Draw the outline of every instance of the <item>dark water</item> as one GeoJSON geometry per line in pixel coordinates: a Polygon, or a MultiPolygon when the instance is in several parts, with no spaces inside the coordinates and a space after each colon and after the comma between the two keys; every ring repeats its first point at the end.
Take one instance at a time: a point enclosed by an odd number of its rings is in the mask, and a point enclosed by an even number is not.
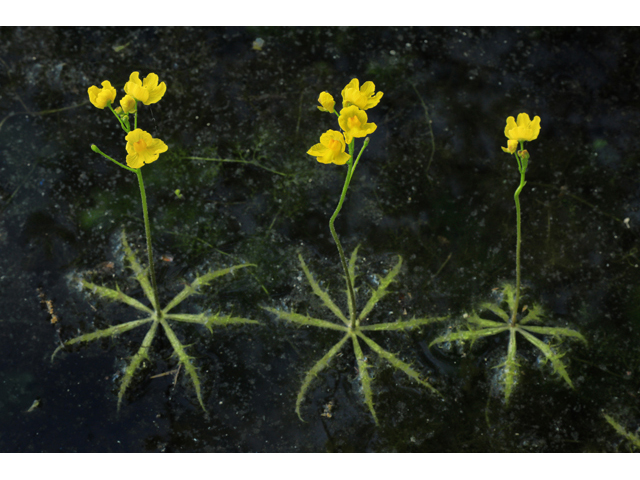
{"type": "Polygon", "coordinates": [[[630,433],[640,428],[640,282],[638,236],[640,230],[637,133],[640,129],[639,34],[637,29],[214,28],[200,29],[1,28],[0,37],[0,451],[213,451],[218,452],[414,451],[615,452],[634,448],[603,419],[609,413],[630,433]],[[39,292],[52,302],[63,340],[138,317],[131,307],[106,303],[77,288],[72,275],[92,270],[96,282],[129,289],[143,299],[123,264],[118,238],[123,227],[143,260],[144,232],[136,178],[89,150],[92,143],[123,162],[125,137],[111,114],[89,105],[86,89],[107,79],[120,91],[132,72],[157,73],[168,89],[161,102],[141,109],[139,126],[167,142],[170,150],[144,169],[161,298],[169,300],[197,273],[244,262],[258,264],[252,273],[222,278],[183,306],[183,311],[213,310],[259,320],[262,325],[215,329],[176,326],[200,370],[206,416],[187,377],[151,377],[176,368],[169,341],[158,335],[149,359],[117,412],[118,372],[141,343],[145,331],[132,331],[118,337],[70,349],[49,361],[60,339],[39,292]],[[340,338],[330,331],[295,326],[274,318],[260,307],[285,307],[327,318],[305,279],[297,259],[298,252],[341,307],[345,307],[339,259],[327,225],[341,192],[345,167],[321,165],[305,153],[326,129],[338,129],[334,118],[316,110],[318,93],[327,90],[336,98],[351,79],[372,80],[385,97],[368,115],[378,126],[360,163],[336,228],[348,253],[360,243],[360,292],[403,257],[403,272],[370,319],[389,322],[404,316],[451,315],[449,322],[406,332],[383,332],[371,337],[429,378],[445,397],[441,400],[375,358],[374,400],[381,425],[376,426],[363,402],[352,352],[347,348],[312,385],[302,409],[306,424],[295,415],[295,399],[306,371],[340,338]],[[503,152],[505,118],[523,112],[542,117],[542,132],[528,147],[532,157],[523,194],[523,279],[530,299],[545,306],[550,324],[578,329],[589,341],[587,346],[566,342],[565,360],[576,390],[569,389],[530,345],[518,344],[523,375],[508,408],[504,404],[493,367],[506,355],[507,337],[493,336],[470,349],[428,347],[430,342],[491,296],[493,289],[515,278],[515,209],[512,198],[519,178],[513,158],[503,152]],[[188,160],[185,156],[244,160],[255,164],[188,160]],[[262,52],[251,49],[257,36],[265,40],[262,52]],[[333,404],[331,418],[321,415],[333,404]]]}

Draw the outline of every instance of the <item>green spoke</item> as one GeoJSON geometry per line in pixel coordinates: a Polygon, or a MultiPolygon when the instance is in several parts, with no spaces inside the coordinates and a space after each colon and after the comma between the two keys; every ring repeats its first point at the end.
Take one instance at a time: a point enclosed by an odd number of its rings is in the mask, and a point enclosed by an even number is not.
{"type": "Polygon", "coordinates": [[[484,328],[498,327],[502,327],[506,326],[502,323],[494,321],[484,319],[474,312],[467,320],[471,324],[478,325],[484,328]]]}
{"type": "Polygon", "coordinates": [[[170,303],[163,309],[163,313],[166,314],[191,295],[198,293],[200,287],[207,285],[216,278],[228,274],[232,274],[238,269],[255,266],[255,264],[243,264],[211,272],[197,278],[190,284],[184,287],[182,291],[172,299],[170,303]]]}
{"type": "Polygon", "coordinates": [[[138,281],[147,297],[153,306],[154,304],[155,306],[153,289],[146,273],[138,262],[134,254],[127,241],[125,232],[123,229],[121,236],[122,243],[125,252],[125,256],[128,261],[137,281],[138,281]]]}
{"type": "Polygon", "coordinates": [[[286,312],[268,307],[261,307],[264,309],[283,319],[303,325],[306,325],[343,331],[348,331],[348,327],[327,321],[291,312],[286,312]]]}
{"type": "Polygon", "coordinates": [[[528,309],[527,315],[523,318],[518,321],[518,325],[523,325],[529,322],[533,322],[540,321],[543,315],[543,309],[537,305],[533,305],[532,308],[528,309]]]}
{"type": "Polygon", "coordinates": [[[299,254],[298,256],[303,270],[307,279],[311,286],[313,291],[317,296],[321,298],[326,307],[330,309],[345,325],[349,326],[349,322],[342,312],[335,304],[331,299],[327,293],[316,283],[312,276],[301,255],[299,254]]]}
{"type": "Polygon", "coordinates": [[[435,317],[433,318],[425,318],[413,319],[405,321],[388,322],[384,323],[364,325],[359,327],[359,330],[377,331],[390,330],[408,330],[445,320],[449,317],[435,317]]]}
{"type": "Polygon", "coordinates": [[[210,332],[213,332],[212,326],[224,326],[236,324],[259,324],[260,322],[253,320],[240,317],[234,317],[215,314],[208,314],[202,313],[200,314],[168,314],[163,317],[169,320],[173,320],[188,323],[194,323],[202,325],[208,328],[210,332]]]}
{"type": "Polygon", "coordinates": [[[191,378],[193,384],[195,388],[198,400],[202,408],[205,412],[207,411],[204,405],[202,398],[199,378],[195,367],[192,362],[193,357],[186,354],[183,346],[167,322],[164,318],[160,318],[160,322],[164,329],[165,333],[171,344],[177,357],[179,362],[191,378]]]}
{"type": "Polygon", "coordinates": [[[586,344],[588,343],[586,339],[578,332],[574,330],[566,328],[547,327],[535,326],[522,326],[521,324],[520,329],[526,330],[530,332],[541,334],[557,336],[563,336],[576,338],[578,339],[586,344]]]}
{"type": "MultiPolygon", "coordinates": [[[[356,357],[358,368],[359,377],[364,396],[364,400],[372,415],[377,426],[379,422],[374,408],[373,395],[371,384],[371,377],[368,371],[369,367],[364,356],[361,348],[357,339],[357,336],[352,333],[350,335],[353,342],[354,352],[356,357]]],[[[363,338],[367,338],[361,335],[359,335],[363,338]]]]}
{"type": "Polygon", "coordinates": [[[516,336],[515,328],[510,329],[510,336],[507,357],[504,363],[494,368],[503,368],[503,373],[504,377],[503,384],[505,388],[505,402],[508,404],[512,392],[516,385],[519,371],[519,364],[516,357],[517,353],[516,336]]]}
{"type": "Polygon", "coordinates": [[[131,382],[134,374],[144,359],[149,359],[148,354],[157,329],[158,322],[154,321],[144,338],[142,343],[137,353],[132,357],[131,361],[125,370],[118,396],[117,408],[119,409],[126,390],[131,382]]]}
{"type": "Polygon", "coordinates": [[[304,379],[300,390],[297,396],[296,405],[296,412],[300,420],[304,421],[301,415],[300,408],[305,395],[311,383],[318,373],[328,366],[330,360],[336,355],[350,335],[348,332],[343,338],[330,349],[307,373],[304,379]]]}
{"type": "MultiPolygon", "coordinates": [[[[100,330],[90,333],[81,335],[65,342],[64,347],[83,342],[89,342],[101,338],[115,336],[145,324],[153,320],[153,317],[142,319],[129,322],[110,327],[106,329],[100,330]]],[[[64,346],[59,346],[54,352],[51,357],[51,361],[53,361],[55,356],[64,346]]]]}
{"type": "Polygon", "coordinates": [[[442,397],[442,394],[429,383],[421,378],[420,374],[416,371],[408,364],[404,362],[391,353],[385,350],[378,344],[360,332],[356,334],[365,341],[369,347],[381,357],[388,361],[393,367],[404,372],[407,376],[426,387],[434,393],[442,397]]]}
{"type": "Polygon", "coordinates": [[[480,305],[480,309],[482,310],[483,309],[491,311],[507,323],[509,320],[509,315],[503,310],[494,304],[490,303],[484,303],[480,305]]]}
{"type": "Polygon", "coordinates": [[[436,344],[461,340],[464,341],[470,340],[474,342],[478,339],[483,337],[495,335],[505,331],[509,328],[507,324],[501,327],[478,329],[480,330],[472,330],[456,332],[441,336],[432,341],[429,345],[430,347],[436,344]]]}
{"type": "Polygon", "coordinates": [[[359,315],[358,320],[364,320],[376,304],[388,293],[387,288],[399,273],[402,265],[402,257],[398,255],[398,261],[394,268],[381,280],[380,285],[377,289],[373,291],[371,297],[366,305],[359,315]]]}
{"type": "Polygon", "coordinates": [[[635,448],[640,448],[640,437],[632,434],[626,431],[624,427],[620,424],[612,417],[605,413],[602,413],[605,419],[615,430],[618,434],[624,437],[633,444],[635,448]]]}
{"type": "Polygon", "coordinates": [[[143,304],[137,300],[121,292],[119,288],[116,285],[116,290],[96,285],[81,278],[81,283],[86,289],[99,296],[106,299],[119,302],[124,303],[148,314],[153,314],[153,310],[143,304]]]}
{"type": "Polygon", "coordinates": [[[545,355],[546,359],[551,361],[554,368],[554,372],[558,373],[573,390],[574,387],[570,379],[565,366],[561,359],[564,354],[560,354],[554,353],[550,346],[540,340],[530,333],[519,327],[516,329],[531,343],[536,347],[545,355]]]}

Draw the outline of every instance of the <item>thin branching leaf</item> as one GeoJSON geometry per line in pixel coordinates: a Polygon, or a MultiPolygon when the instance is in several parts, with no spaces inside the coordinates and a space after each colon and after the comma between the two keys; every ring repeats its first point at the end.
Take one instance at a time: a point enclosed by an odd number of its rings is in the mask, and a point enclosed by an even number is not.
{"type": "Polygon", "coordinates": [[[346,326],[337,324],[324,320],[310,317],[292,312],[286,312],[268,307],[261,307],[264,309],[276,315],[280,318],[299,324],[344,331],[349,330],[346,326]]]}
{"type": "Polygon", "coordinates": [[[300,390],[297,396],[296,405],[296,412],[300,420],[304,421],[301,415],[300,408],[305,395],[311,383],[321,370],[328,367],[329,362],[339,351],[350,335],[348,332],[343,338],[330,349],[307,373],[304,379],[300,390]]]}
{"type": "Polygon", "coordinates": [[[498,322],[481,318],[478,314],[474,312],[474,313],[467,318],[467,322],[474,325],[478,325],[484,328],[501,327],[506,327],[503,323],[498,322]]]}
{"type": "Polygon", "coordinates": [[[587,340],[578,332],[574,330],[566,328],[547,327],[533,326],[522,326],[521,324],[520,328],[534,333],[547,335],[558,336],[558,337],[562,336],[575,338],[587,344],[587,340]]]}
{"type": "Polygon", "coordinates": [[[136,279],[141,286],[146,296],[152,305],[154,304],[154,296],[152,287],[146,272],[141,266],[127,241],[125,232],[123,229],[121,236],[123,247],[125,251],[125,256],[129,263],[131,268],[134,272],[136,279]]]}
{"type": "Polygon", "coordinates": [[[207,285],[216,278],[232,273],[239,269],[249,267],[255,267],[255,264],[242,264],[210,272],[200,277],[198,277],[190,284],[185,286],[182,291],[171,300],[167,306],[163,309],[163,313],[167,313],[191,295],[199,293],[199,288],[207,285]]]}
{"type": "MultiPolygon", "coordinates": [[[[142,319],[124,323],[101,330],[86,334],[84,334],[69,340],[64,343],[65,347],[78,343],[85,342],[89,342],[97,339],[114,336],[118,335],[147,323],[154,319],[150,317],[148,318],[142,319]]],[[[53,361],[55,356],[64,346],[59,346],[54,352],[51,357],[51,361],[53,361]]]]}
{"type": "Polygon", "coordinates": [[[490,303],[484,303],[480,305],[480,309],[482,310],[483,309],[488,310],[492,312],[499,317],[505,322],[509,322],[510,319],[508,314],[502,309],[497,306],[497,305],[490,303]]]}
{"type": "Polygon", "coordinates": [[[454,332],[438,337],[429,344],[429,348],[435,344],[456,341],[460,340],[465,341],[471,340],[473,343],[480,338],[497,334],[507,330],[509,327],[505,324],[504,326],[491,328],[464,331],[454,332]]]}
{"type": "MultiPolygon", "coordinates": [[[[572,388],[574,388],[567,372],[564,364],[561,360],[562,354],[558,354],[553,351],[550,346],[546,344],[536,337],[522,328],[518,327],[517,330],[531,343],[536,347],[545,355],[546,359],[551,361],[555,372],[559,374],[567,383],[572,388]]],[[[528,327],[529,329],[534,327],[528,327]]]]}
{"type": "Polygon", "coordinates": [[[190,377],[195,388],[198,400],[202,408],[205,412],[207,411],[204,405],[202,398],[199,378],[195,367],[192,362],[193,357],[187,355],[183,346],[165,319],[161,317],[160,322],[164,329],[166,335],[169,340],[180,363],[184,368],[190,377]]]}
{"type": "Polygon", "coordinates": [[[226,326],[236,324],[248,324],[246,323],[258,324],[258,321],[240,317],[234,317],[208,313],[202,313],[200,314],[168,314],[163,317],[169,320],[173,320],[188,323],[194,323],[202,325],[208,328],[211,333],[213,332],[212,326],[226,326]]]}
{"type": "Polygon", "coordinates": [[[326,307],[330,309],[344,324],[348,326],[349,322],[342,312],[335,304],[329,296],[315,281],[313,277],[305,263],[301,255],[299,254],[299,259],[303,270],[308,281],[311,286],[313,291],[317,296],[321,298],[326,307]]]}
{"type": "Polygon", "coordinates": [[[507,357],[504,363],[498,366],[497,368],[503,368],[503,383],[505,390],[505,402],[508,404],[511,394],[517,383],[519,370],[519,364],[516,357],[517,355],[516,334],[515,329],[510,329],[510,333],[507,357]]]}
{"type": "Polygon", "coordinates": [[[390,322],[366,325],[358,327],[361,330],[377,331],[390,330],[408,330],[445,320],[450,317],[434,317],[430,318],[426,317],[424,318],[405,320],[406,321],[399,320],[395,322],[390,322]]]}
{"type": "Polygon", "coordinates": [[[377,289],[373,291],[371,297],[358,317],[360,321],[364,320],[376,304],[388,293],[387,288],[399,273],[402,265],[402,257],[398,255],[398,261],[394,268],[381,280],[380,285],[377,289]]]}
{"type": "MultiPolygon", "coordinates": [[[[358,367],[359,377],[364,396],[364,400],[372,415],[377,426],[378,424],[378,419],[374,408],[373,395],[371,384],[371,377],[368,372],[369,366],[364,356],[356,335],[351,334],[353,345],[358,367]]],[[[363,338],[366,339],[363,335],[359,335],[363,338]]]]}
{"type": "Polygon", "coordinates": [[[84,288],[101,297],[108,300],[124,303],[148,314],[152,314],[154,311],[137,300],[121,292],[119,288],[113,289],[96,285],[81,278],[81,283],[84,288]]]}
{"type": "Polygon", "coordinates": [[[526,316],[518,321],[518,325],[524,325],[530,322],[536,322],[542,320],[544,313],[543,309],[539,305],[535,304],[530,308],[529,308],[526,316]]]}
{"type": "Polygon", "coordinates": [[[148,354],[157,329],[158,322],[154,321],[144,338],[142,343],[138,351],[132,358],[129,364],[126,368],[122,381],[118,397],[117,409],[119,409],[126,390],[131,382],[136,371],[144,359],[149,359],[148,354]]]}
{"type": "Polygon", "coordinates": [[[515,303],[515,299],[516,289],[514,285],[510,284],[504,284],[502,288],[503,292],[503,299],[507,302],[510,312],[514,312],[515,303]]]}
{"type": "Polygon", "coordinates": [[[356,334],[365,341],[369,347],[381,357],[388,361],[393,367],[403,372],[411,378],[429,389],[434,393],[442,397],[441,393],[425,380],[422,379],[419,373],[412,369],[410,365],[404,362],[391,353],[385,350],[375,342],[363,334],[359,332],[356,334]]]}
{"type": "Polygon", "coordinates": [[[609,415],[605,413],[603,414],[605,419],[615,430],[618,434],[624,437],[633,444],[636,448],[640,448],[640,437],[637,436],[626,431],[624,427],[609,415]]]}

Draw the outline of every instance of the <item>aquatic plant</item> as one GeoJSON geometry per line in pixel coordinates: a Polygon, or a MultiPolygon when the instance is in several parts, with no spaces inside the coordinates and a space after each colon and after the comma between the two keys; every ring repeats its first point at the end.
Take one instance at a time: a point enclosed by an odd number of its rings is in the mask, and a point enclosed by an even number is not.
{"type": "Polygon", "coordinates": [[[481,338],[495,335],[508,331],[509,337],[506,360],[495,368],[502,368],[501,382],[504,386],[505,400],[507,405],[517,381],[520,366],[517,359],[517,333],[521,335],[544,355],[545,363],[550,361],[554,370],[570,387],[574,388],[562,358],[564,354],[559,351],[558,346],[547,343],[539,339],[536,335],[550,336],[559,341],[564,337],[577,339],[586,343],[586,339],[578,332],[573,329],[531,325],[542,321],[544,317],[543,310],[539,305],[532,303],[519,311],[519,304],[521,297],[521,216],[519,196],[526,184],[525,177],[530,155],[524,148],[524,142],[536,140],[540,131],[540,117],[536,116],[532,121],[527,113],[520,113],[516,122],[514,117],[508,117],[504,135],[508,138],[507,148],[502,147],[503,151],[515,157],[520,175],[520,183],[514,194],[516,209],[517,230],[516,251],[516,285],[503,284],[501,301],[494,303],[488,302],[480,304],[479,311],[493,313],[498,319],[492,320],[481,317],[476,311],[467,317],[464,329],[441,336],[432,341],[430,346],[453,341],[475,341],[481,338]],[[500,306],[506,304],[506,310],[500,306]]]}
{"type": "Polygon", "coordinates": [[[296,412],[302,421],[301,405],[313,380],[340,351],[347,341],[351,340],[357,364],[357,369],[365,403],[377,425],[378,419],[374,406],[371,376],[368,371],[370,367],[364,354],[360,341],[364,342],[372,351],[391,365],[434,393],[441,394],[413,368],[370,338],[370,331],[408,330],[435,322],[441,318],[424,318],[364,325],[375,305],[388,293],[388,288],[400,271],[403,259],[399,257],[395,266],[380,282],[378,288],[372,290],[369,300],[361,311],[357,314],[356,290],[354,286],[358,247],[354,250],[348,263],[334,225],[335,221],[342,208],[352,177],[363,153],[369,142],[367,135],[375,131],[377,127],[375,123],[368,123],[368,118],[364,110],[377,106],[383,93],[379,92],[374,95],[375,89],[373,82],[366,82],[360,87],[358,79],[353,79],[342,91],[343,107],[339,114],[335,109],[335,101],[329,93],[324,92],[319,95],[320,111],[335,113],[342,131],[329,130],[320,137],[320,142],[309,149],[308,154],[315,156],[320,163],[327,164],[347,165],[347,171],[342,193],[335,211],[329,221],[330,230],[338,251],[345,278],[348,309],[346,316],[314,279],[300,254],[299,259],[303,271],[314,293],[323,303],[342,323],[338,323],[268,307],[263,307],[268,311],[287,321],[301,325],[318,327],[342,332],[342,337],[306,374],[296,399],[296,412]],[[355,138],[366,137],[358,155],[354,161],[355,138]],[[350,152],[345,152],[347,144],[350,152]]]}
{"type": "Polygon", "coordinates": [[[640,436],[629,432],[618,422],[614,418],[607,414],[603,413],[605,420],[614,428],[617,433],[625,438],[632,445],[634,449],[640,448],[640,436]]]}
{"type": "Polygon", "coordinates": [[[138,351],[130,360],[124,371],[118,396],[118,410],[126,391],[143,361],[148,358],[152,343],[160,325],[168,339],[178,360],[178,364],[187,372],[195,388],[197,397],[202,409],[206,411],[202,397],[199,377],[192,357],[187,354],[185,348],[171,326],[171,321],[203,325],[211,331],[213,326],[259,322],[250,319],[207,313],[195,314],[169,313],[190,296],[199,293],[200,288],[212,282],[215,278],[232,273],[242,268],[256,266],[252,264],[244,264],[209,272],[196,278],[162,308],[159,299],[153,259],[151,229],[142,172],[142,167],[156,161],[160,154],[168,150],[167,144],[137,127],[138,103],[148,105],[158,102],[166,91],[165,82],[158,84],[158,76],[152,72],[141,82],[138,72],[133,72],[123,88],[127,94],[120,102],[120,107],[113,109],[112,105],[117,93],[108,80],[102,83],[102,88],[94,86],[87,89],[91,103],[99,109],[110,108],[126,134],[126,166],[106,154],[93,144],[91,149],[121,167],[137,175],[140,191],[147,245],[148,268],[143,269],[128,244],[124,230],[120,236],[127,261],[150,304],[151,308],[136,299],[124,294],[116,285],[116,289],[100,286],[81,278],[80,283],[84,288],[104,299],[118,301],[133,307],[147,315],[140,319],[118,324],[108,328],[81,335],[67,341],[55,350],[51,358],[52,362],[62,348],[76,344],[114,336],[147,324],[149,328],[138,351]],[[130,126],[133,119],[133,130],[130,126]]]}

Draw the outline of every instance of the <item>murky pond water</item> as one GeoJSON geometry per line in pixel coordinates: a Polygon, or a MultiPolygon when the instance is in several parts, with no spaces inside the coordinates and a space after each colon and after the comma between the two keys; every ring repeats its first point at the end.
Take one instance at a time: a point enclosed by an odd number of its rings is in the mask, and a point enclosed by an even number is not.
{"type": "Polygon", "coordinates": [[[612,452],[634,450],[634,443],[608,424],[605,413],[631,436],[640,429],[640,279],[638,246],[640,197],[637,134],[640,128],[639,37],[638,29],[220,28],[73,29],[1,28],[0,33],[0,267],[0,451],[211,451],[215,452],[418,451],[612,452]],[[124,85],[133,71],[158,74],[168,89],[160,102],[140,108],[139,126],[170,146],[157,161],[143,168],[152,229],[160,302],[165,305],[200,274],[246,262],[256,265],[219,278],[180,305],[181,313],[213,312],[260,322],[209,329],[197,324],[175,324],[175,332],[197,366],[205,414],[190,376],[179,368],[170,339],[159,335],[116,410],[124,370],[143,342],[146,329],[63,349],[51,363],[53,350],[73,337],[141,318],[132,306],[104,300],[79,286],[79,276],[147,302],[127,263],[121,241],[123,228],[134,253],[146,265],[145,232],[136,177],[90,150],[91,143],[121,162],[126,157],[124,134],[111,112],[90,105],[86,89],[109,79],[122,98],[124,85]],[[347,167],[321,164],[306,153],[327,129],[338,129],[336,118],[317,109],[319,92],[329,91],[340,104],[340,91],[354,78],[372,82],[385,96],[367,115],[377,127],[357,169],[336,227],[348,257],[360,245],[356,267],[359,310],[402,257],[401,271],[365,320],[373,324],[447,315],[447,319],[417,328],[366,334],[440,391],[441,397],[403,373],[364,343],[362,358],[347,344],[310,383],[296,415],[296,400],[306,374],[341,337],[337,331],[293,324],[265,309],[274,309],[338,322],[311,288],[297,255],[340,310],[348,312],[341,262],[327,224],[339,199],[347,167]],[[439,335],[466,330],[465,320],[485,302],[497,302],[498,287],[515,281],[516,214],[512,196],[520,178],[514,158],[503,152],[505,120],[522,112],[541,117],[540,137],[526,146],[531,156],[522,201],[522,306],[540,305],[547,313],[543,324],[579,331],[589,343],[539,336],[560,353],[574,390],[531,343],[518,340],[519,380],[507,406],[499,379],[510,341],[506,332],[464,346],[451,342],[429,346],[439,335]],[[369,373],[378,426],[366,404],[362,369],[369,373]]]}

